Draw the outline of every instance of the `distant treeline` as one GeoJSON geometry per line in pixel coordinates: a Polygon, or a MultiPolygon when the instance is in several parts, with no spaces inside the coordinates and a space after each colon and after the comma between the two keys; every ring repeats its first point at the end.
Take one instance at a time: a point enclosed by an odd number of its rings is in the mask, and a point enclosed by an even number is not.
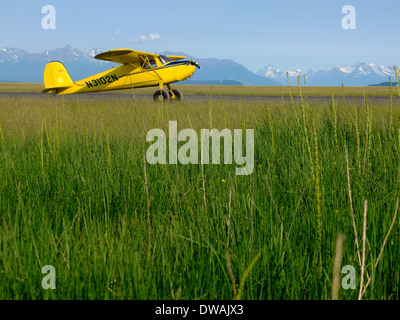
{"type": "MultiPolygon", "coordinates": [[[[368,85],[371,86],[390,86],[390,82],[381,82],[383,83],[368,85]]],[[[392,82],[392,86],[397,86],[397,83],[396,82],[392,82]]]]}

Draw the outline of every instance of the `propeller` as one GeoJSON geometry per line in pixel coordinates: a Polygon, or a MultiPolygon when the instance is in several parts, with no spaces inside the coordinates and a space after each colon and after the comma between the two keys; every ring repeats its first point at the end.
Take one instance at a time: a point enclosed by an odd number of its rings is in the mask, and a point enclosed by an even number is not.
{"type": "Polygon", "coordinates": [[[190,65],[193,65],[197,67],[199,69],[200,69],[200,65],[198,64],[199,63],[192,60],[188,61],[192,64],[190,65]]]}

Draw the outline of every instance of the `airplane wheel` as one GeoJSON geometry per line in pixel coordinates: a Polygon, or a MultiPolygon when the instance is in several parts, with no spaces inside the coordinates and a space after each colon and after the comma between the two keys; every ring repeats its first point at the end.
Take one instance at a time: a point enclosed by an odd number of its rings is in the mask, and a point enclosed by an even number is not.
{"type": "Polygon", "coordinates": [[[154,102],[155,101],[167,101],[169,98],[169,94],[164,90],[160,90],[156,91],[153,95],[154,102]]]}
{"type": "Polygon", "coordinates": [[[171,100],[172,101],[179,101],[183,100],[183,96],[182,92],[176,89],[172,89],[173,92],[175,96],[175,99],[172,99],[171,93],[169,91],[169,97],[171,100]]]}

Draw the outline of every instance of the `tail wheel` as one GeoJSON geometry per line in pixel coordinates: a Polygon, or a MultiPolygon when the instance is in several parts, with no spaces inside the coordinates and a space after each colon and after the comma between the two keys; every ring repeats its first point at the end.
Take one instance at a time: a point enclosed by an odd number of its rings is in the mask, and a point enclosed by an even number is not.
{"type": "Polygon", "coordinates": [[[169,100],[169,94],[164,90],[160,90],[156,91],[153,95],[154,102],[155,101],[165,101],[169,100]]]}
{"type": "Polygon", "coordinates": [[[183,100],[183,96],[182,92],[176,89],[172,89],[173,92],[175,96],[175,98],[172,98],[172,96],[170,92],[169,93],[169,98],[174,101],[179,101],[183,100]]]}

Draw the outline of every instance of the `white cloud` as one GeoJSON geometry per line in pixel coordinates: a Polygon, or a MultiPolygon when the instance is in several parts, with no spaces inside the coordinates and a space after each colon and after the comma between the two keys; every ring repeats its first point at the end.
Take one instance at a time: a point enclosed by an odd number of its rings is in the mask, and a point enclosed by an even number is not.
{"type": "Polygon", "coordinates": [[[160,38],[160,36],[157,32],[156,34],[150,34],[150,40],[155,40],[160,38]]]}
{"type": "Polygon", "coordinates": [[[119,30],[116,30],[110,38],[111,41],[117,40],[115,39],[124,31],[121,29],[117,29],[119,30]]]}
{"type": "Polygon", "coordinates": [[[141,35],[133,40],[132,42],[135,43],[141,43],[154,40],[160,39],[160,35],[157,33],[152,33],[148,35],[141,35]]]}

